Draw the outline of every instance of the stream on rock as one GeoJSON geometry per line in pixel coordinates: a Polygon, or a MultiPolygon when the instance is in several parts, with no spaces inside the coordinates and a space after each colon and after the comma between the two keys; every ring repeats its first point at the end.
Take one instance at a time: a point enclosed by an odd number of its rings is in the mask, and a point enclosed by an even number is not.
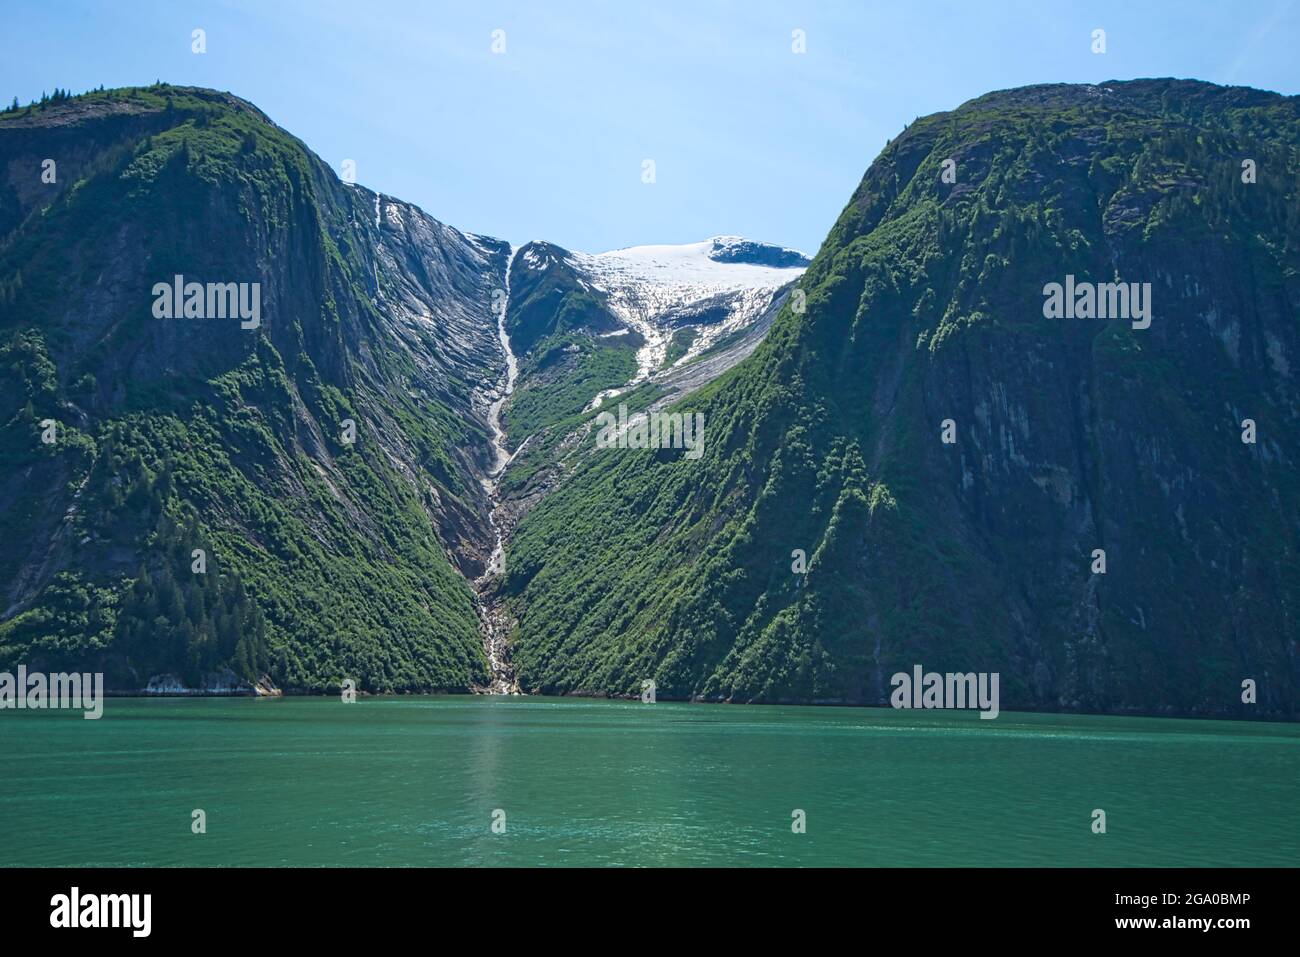
{"type": "Polygon", "coordinates": [[[501,511],[500,481],[511,459],[502,422],[503,408],[513,391],[518,373],[518,360],[511,348],[506,322],[510,293],[510,269],[518,250],[512,247],[506,266],[503,296],[494,297],[493,306],[497,313],[498,336],[506,359],[506,375],[500,396],[490,405],[488,419],[495,460],[483,484],[489,499],[489,520],[494,536],[494,547],[484,573],[473,583],[478,599],[478,613],[491,674],[488,686],[478,690],[492,694],[521,694],[510,659],[508,640],[511,620],[497,589],[505,570],[505,542],[502,524],[498,516],[501,511]]]}

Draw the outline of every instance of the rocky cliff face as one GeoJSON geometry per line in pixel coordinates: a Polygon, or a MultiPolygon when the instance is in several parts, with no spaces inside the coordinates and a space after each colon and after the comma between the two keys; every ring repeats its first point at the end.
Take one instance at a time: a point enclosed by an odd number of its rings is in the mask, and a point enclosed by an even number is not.
{"type": "Polygon", "coordinates": [[[490,460],[485,414],[504,361],[493,330],[492,293],[503,285],[507,244],[461,233],[402,203],[342,182],[310,152],[243,100],[209,91],[164,87],[103,93],[0,117],[0,368],[4,458],[0,465],[0,580],[4,586],[0,657],[55,667],[68,658],[99,657],[118,685],[144,684],[152,670],[198,675],[238,658],[249,679],[266,667],[290,687],[325,687],[350,677],[369,688],[466,687],[485,675],[472,592],[452,565],[481,566],[491,548],[481,476],[490,460]],[[209,317],[160,318],[155,284],[237,283],[258,314],[213,318],[210,293],[193,309],[209,317]],[[41,181],[46,158],[56,162],[53,182],[41,181]],[[206,570],[195,571],[194,549],[202,550],[206,570]]]}
{"type": "Polygon", "coordinates": [[[671,450],[604,449],[524,520],[511,553],[507,585],[520,621],[515,658],[523,685],[545,690],[633,693],[652,678],[662,694],[748,701],[804,700],[885,703],[894,671],[999,671],[1004,707],[1224,714],[1294,714],[1300,701],[1297,659],[1300,521],[1296,466],[1300,211],[1293,170],[1300,138],[1296,99],[1193,82],[1137,81],[1091,87],[1049,86],[993,94],[913,124],[873,164],[802,281],[806,312],[787,307],[750,360],[678,406],[704,412],[707,450],[698,462],[671,450]],[[1050,285],[1135,283],[1131,317],[1047,318],[1050,285]],[[1257,684],[1257,704],[1242,703],[1244,680],[1257,684]],[[1149,326],[1136,306],[1147,292],[1149,326]]]}

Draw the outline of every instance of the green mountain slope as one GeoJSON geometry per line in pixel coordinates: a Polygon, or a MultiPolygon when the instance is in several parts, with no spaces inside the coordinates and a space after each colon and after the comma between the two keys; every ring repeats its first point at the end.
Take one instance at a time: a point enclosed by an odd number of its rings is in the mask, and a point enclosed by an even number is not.
{"type": "Polygon", "coordinates": [[[693,462],[679,450],[600,449],[521,522],[508,555],[506,593],[517,622],[513,655],[522,686],[547,692],[638,693],[649,678],[664,697],[885,703],[896,670],[999,671],[1003,707],[1227,714],[1293,714],[1300,708],[1297,429],[1300,423],[1298,99],[1187,81],[1132,81],[1094,87],[1045,86],[992,94],[913,124],[875,160],[802,281],[807,311],[786,307],[752,357],[677,407],[705,413],[705,455],[693,462]],[[1044,287],[1068,281],[1151,283],[1152,321],[1144,330],[1123,319],[1045,319],[1044,287]],[[1241,704],[1242,680],[1258,682],[1258,706],[1241,704]],[[1245,418],[1257,423],[1258,442],[1242,443],[1245,418]],[[1105,549],[1106,573],[1091,572],[1094,549],[1105,549]],[[1254,160],[1258,181],[1243,183],[1243,160],[1254,160]],[[807,557],[806,575],[792,571],[798,549],[807,557]],[[955,443],[941,441],[945,419],[953,420],[955,443]]]}
{"type": "Polygon", "coordinates": [[[449,556],[472,570],[491,548],[481,476],[490,458],[482,393],[498,379],[501,356],[492,327],[491,294],[504,280],[506,244],[458,233],[404,204],[343,183],[318,158],[247,103],[225,93],[163,86],[103,92],[0,115],[0,584],[0,667],[106,669],[111,687],[141,687],[154,673],[174,673],[193,685],[228,667],[247,680],[267,671],[277,683],[301,689],[335,687],[346,677],[369,689],[464,689],[487,677],[473,594],[449,556]],[[233,318],[156,318],[154,285],[185,281],[260,284],[260,325],[249,329],[233,318]],[[41,179],[46,158],[56,161],[54,183],[41,179]],[[203,549],[207,569],[196,573],[194,549],[203,549]]]}
{"type": "Polygon", "coordinates": [[[519,385],[506,407],[506,429],[512,449],[551,426],[578,415],[598,392],[625,384],[637,371],[635,352],[644,342],[636,332],[629,332],[613,313],[601,293],[586,286],[565,258],[566,251],[546,242],[530,242],[518,251],[511,266],[511,294],[505,321],[513,350],[520,358],[519,385]]]}

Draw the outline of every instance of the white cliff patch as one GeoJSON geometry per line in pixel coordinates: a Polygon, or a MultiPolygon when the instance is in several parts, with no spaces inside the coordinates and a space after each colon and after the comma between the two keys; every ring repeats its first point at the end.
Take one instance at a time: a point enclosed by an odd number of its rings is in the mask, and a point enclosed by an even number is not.
{"type": "Polygon", "coordinates": [[[1276,335],[1266,331],[1265,336],[1267,353],[1274,370],[1283,377],[1290,378],[1290,366],[1285,354],[1283,343],[1276,335]]]}

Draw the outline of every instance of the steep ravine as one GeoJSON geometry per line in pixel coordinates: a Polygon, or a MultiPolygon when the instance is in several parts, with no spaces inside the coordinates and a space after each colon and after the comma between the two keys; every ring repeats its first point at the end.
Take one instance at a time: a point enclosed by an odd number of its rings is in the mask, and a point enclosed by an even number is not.
{"type": "Polygon", "coordinates": [[[504,406],[513,392],[518,374],[518,360],[512,350],[505,322],[509,303],[511,266],[518,250],[512,248],[505,267],[503,289],[494,297],[493,308],[497,316],[498,335],[506,363],[505,379],[499,397],[491,403],[488,418],[494,460],[488,475],[481,480],[489,500],[488,518],[494,537],[494,547],[484,572],[473,583],[477,598],[477,609],[483,634],[485,653],[490,667],[490,679],[487,686],[476,690],[491,694],[521,694],[511,662],[508,640],[510,619],[497,587],[504,572],[505,538],[499,515],[501,509],[500,480],[511,458],[502,421],[504,406]]]}

